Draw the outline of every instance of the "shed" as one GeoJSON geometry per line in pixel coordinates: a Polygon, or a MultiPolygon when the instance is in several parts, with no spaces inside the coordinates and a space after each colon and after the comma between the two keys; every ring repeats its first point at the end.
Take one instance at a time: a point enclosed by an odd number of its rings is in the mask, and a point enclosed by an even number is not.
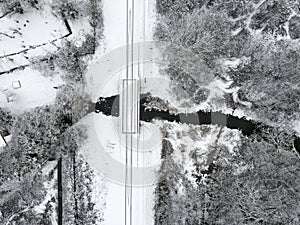
{"type": "Polygon", "coordinates": [[[14,89],[18,89],[22,87],[20,80],[16,80],[18,81],[14,81],[12,84],[12,85],[14,89]]]}

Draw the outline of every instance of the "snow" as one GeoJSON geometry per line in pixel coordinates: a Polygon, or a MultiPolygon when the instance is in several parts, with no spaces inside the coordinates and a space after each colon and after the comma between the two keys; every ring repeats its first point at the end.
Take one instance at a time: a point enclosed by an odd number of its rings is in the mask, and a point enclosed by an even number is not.
{"type": "Polygon", "coordinates": [[[75,46],[80,47],[85,40],[85,35],[92,32],[92,27],[91,29],[89,18],[87,17],[83,17],[85,18],[80,18],[79,20],[75,20],[69,21],[69,23],[72,29],[72,36],[69,36],[68,39],[72,39],[74,42],[75,46]]]}
{"type": "MultiPolygon", "coordinates": [[[[87,87],[87,92],[91,97],[93,101],[96,101],[99,96],[108,97],[118,94],[119,90],[119,82],[126,66],[126,20],[127,16],[126,9],[126,1],[112,0],[104,0],[103,3],[104,29],[104,39],[102,44],[96,51],[95,57],[90,66],[89,70],[86,75],[87,87]]],[[[136,54],[134,61],[136,62],[134,75],[137,77],[137,62],[139,62],[139,70],[143,72],[139,75],[144,76],[144,69],[143,69],[145,62],[155,58],[157,53],[154,49],[152,53],[149,49],[155,48],[155,43],[146,42],[154,40],[153,39],[154,28],[156,23],[155,0],[139,1],[136,0],[134,14],[135,19],[134,26],[134,36],[133,40],[135,50],[139,49],[139,54],[136,54]]]]}
{"type": "Polygon", "coordinates": [[[12,17],[5,17],[0,20],[1,32],[13,37],[12,38],[2,35],[0,41],[0,56],[11,54],[29,48],[32,46],[42,44],[53,40],[67,34],[68,32],[63,22],[57,18],[53,16],[51,12],[48,12],[44,10],[42,12],[34,10],[29,14],[16,14],[12,17]],[[37,36],[37,34],[37,28],[39,32],[37,36]]]}
{"type": "MultiPolygon", "coordinates": [[[[172,112],[174,110],[178,113],[192,113],[196,112],[200,110],[205,111],[219,111],[226,114],[233,114],[234,110],[228,107],[226,103],[225,94],[231,94],[236,102],[244,105],[249,108],[252,106],[250,102],[241,101],[238,97],[237,92],[240,89],[236,87],[231,87],[233,80],[228,76],[223,79],[217,77],[207,84],[202,86],[203,88],[207,89],[209,93],[208,97],[206,101],[200,104],[196,104],[189,99],[185,98],[178,98],[174,89],[177,85],[176,83],[172,82],[167,74],[163,71],[164,65],[158,63],[154,60],[143,64],[144,68],[142,75],[141,84],[142,89],[141,90],[142,93],[150,93],[154,97],[158,97],[168,104],[172,112]]],[[[247,63],[249,59],[243,56],[241,59],[236,58],[224,59],[220,61],[225,70],[229,68],[233,69],[242,63],[247,63]]],[[[163,57],[160,55],[155,55],[155,59],[159,61],[163,57]]],[[[238,115],[245,116],[245,114],[240,110],[238,115]]]]}
{"type": "MultiPolygon", "coordinates": [[[[205,88],[210,92],[206,101],[199,104],[194,104],[191,100],[177,97],[173,89],[176,84],[169,79],[168,75],[163,72],[163,66],[155,62],[147,62],[147,64],[144,64],[144,69],[145,68],[141,82],[142,89],[141,90],[142,93],[150,93],[154,97],[158,97],[164,101],[167,102],[171,110],[176,109],[176,113],[192,113],[196,112],[200,110],[205,111],[219,111],[226,114],[231,114],[235,113],[241,117],[245,116],[245,113],[241,110],[235,111],[226,105],[225,94],[231,94],[236,102],[244,105],[250,109],[252,103],[239,100],[238,97],[237,92],[240,88],[232,87],[233,81],[230,77],[226,77],[226,79],[216,78],[207,85],[203,86],[205,88]]],[[[233,69],[242,63],[247,63],[249,59],[245,57],[240,58],[234,58],[224,59],[220,61],[225,70],[230,68],[233,69]]],[[[157,56],[158,60],[161,56],[157,56]]]]}
{"type": "Polygon", "coordinates": [[[12,137],[12,135],[7,135],[9,136],[5,136],[4,138],[7,143],[11,141],[12,137]]]}
{"type": "MultiPolygon", "coordinates": [[[[56,203],[51,201],[51,199],[56,197],[57,195],[56,183],[57,181],[57,176],[55,175],[51,180],[44,182],[44,187],[46,191],[46,195],[43,201],[38,205],[34,206],[34,208],[33,209],[36,214],[44,214],[47,206],[47,204],[50,204],[52,211],[50,216],[51,224],[53,225],[57,224],[56,206],[57,204],[56,203]]],[[[54,170],[54,169],[57,164],[56,160],[52,162],[48,162],[42,171],[43,175],[46,176],[50,173],[50,171],[54,170]]]]}
{"type": "Polygon", "coordinates": [[[47,52],[51,52],[57,48],[49,42],[55,42],[57,45],[57,40],[67,34],[69,33],[63,21],[55,17],[52,13],[50,7],[43,7],[42,11],[33,10],[32,12],[23,14],[16,14],[12,17],[8,16],[0,19],[1,32],[0,37],[0,71],[6,71],[20,66],[24,66],[30,64],[30,58],[37,56],[45,55],[47,52]],[[36,33],[38,28],[38,34],[36,33]]]}
{"type": "Polygon", "coordinates": [[[236,69],[241,62],[241,59],[235,58],[231,58],[233,59],[228,59],[223,61],[223,65],[228,68],[231,68],[236,69]]]}
{"type": "Polygon", "coordinates": [[[47,176],[47,174],[48,176],[50,172],[54,170],[53,169],[57,166],[57,161],[48,161],[44,167],[43,167],[42,171],[43,175],[47,176]]]}
{"type": "MultiPolygon", "coordinates": [[[[141,224],[146,225],[150,225],[154,224],[153,211],[152,213],[153,203],[154,199],[153,198],[154,187],[145,187],[141,188],[133,188],[133,204],[132,206],[133,210],[133,214],[132,223],[137,225],[141,224]]],[[[122,224],[125,218],[125,206],[124,201],[125,203],[124,188],[126,187],[111,183],[110,182],[108,190],[107,207],[104,217],[104,221],[103,225],[122,224]]]]}
{"type": "Polygon", "coordinates": [[[300,137],[300,121],[295,121],[294,127],[294,131],[297,133],[298,137],[300,137]]]}
{"type": "MultiPolygon", "coordinates": [[[[103,3],[104,28],[104,33],[106,50],[110,51],[122,46],[126,45],[126,37],[127,29],[126,20],[127,16],[126,7],[126,1],[114,0],[104,0],[103,3]]],[[[150,41],[153,40],[153,36],[154,28],[156,23],[156,19],[155,0],[151,0],[141,1],[136,0],[135,2],[134,17],[136,18],[134,23],[134,42],[150,41]]]]}
{"type": "Polygon", "coordinates": [[[6,144],[2,136],[0,136],[0,148],[7,146],[6,145],[6,144]]]}
{"type": "Polygon", "coordinates": [[[235,155],[237,155],[236,154],[235,150],[239,148],[240,147],[241,139],[241,132],[237,130],[232,130],[228,128],[224,129],[223,128],[223,132],[220,135],[219,140],[218,142],[225,145],[227,148],[230,154],[235,155]]]}
{"type": "Polygon", "coordinates": [[[232,80],[224,81],[217,78],[210,82],[205,88],[209,90],[209,94],[207,100],[200,104],[194,104],[191,100],[182,98],[178,98],[172,87],[175,86],[174,85],[167,76],[157,68],[153,67],[154,68],[150,71],[153,75],[147,72],[145,78],[142,82],[142,93],[150,93],[154,97],[158,97],[168,103],[172,109],[176,109],[177,113],[192,113],[196,112],[200,110],[205,111],[220,111],[224,113],[230,114],[234,111],[227,107],[225,99],[223,94],[229,94],[234,93],[235,89],[230,87],[232,80]],[[222,100],[214,103],[215,99],[222,100]]]}
{"type": "Polygon", "coordinates": [[[240,131],[228,129],[229,128],[212,125],[203,125],[199,126],[183,124],[179,124],[174,122],[163,122],[163,128],[166,132],[166,136],[164,138],[170,142],[174,150],[171,156],[177,164],[182,166],[183,172],[187,175],[187,179],[194,185],[196,186],[196,178],[191,174],[195,173],[196,168],[194,164],[195,164],[195,160],[200,167],[200,169],[205,170],[214,160],[215,155],[219,153],[215,149],[216,146],[220,144],[226,147],[231,154],[235,156],[235,149],[239,148],[240,140],[240,131]],[[197,157],[194,161],[191,156],[193,153],[197,157]]]}
{"type": "MultiPolygon", "coordinates": [[[[120,224],[120,221],[123,221],[125,216],[124,212],[125,192],[124,182],[125,180],[125,143],[121,141],[124,137],[118,135],[119,119],[101,114],[91,113],[79,122],[80,125],[85,125],[88,129],[88,138],[80,150],[84,157],[91,167],[101,175],[106,182],[107,193],[106,204],[106,209],[104,215],[104,224],[120,224]]],[[[138,142],[139,147],[139,151],[134,150],[133,157],[133,172],[134,176],[133,193],[133,198],[134,224],[153,224],[152,212],[154,184],[156,179],[155,173],[159,169],[160,161],[160,153],[162,138],[158,126],[154,124],[147,123],[143,123],[141,127],[141,136],[136,135],[133,140],[134,143],[138,142]]]]}
{"type": "Polygon", "coordinates": [[[98,171],[93,170],[93,172],[95,175],[93,178],[93,185],[91,195],[91,201],[95,204],[94,208],[100,215],[99,214],[99,219],[103,219],[106,206],[107,196],[107,187],[106,180],[100,175],[98,171]]]}
{"type": "Polygon", "coordinates": [[[104,28],[104,32],[105,44],[108,51],[109,51],[122,46],[126,44],[126,32],[127,34],[126,27],[126,16],[127,18],[126,11],[126,1],[112,0],[103,0],[103,6],[104,28]]]}
{"type": "MultiPolygon", "coordinates": [[[[29,67],[35,57],[41,57],[56,50],[60,45],[60,39],[69,32],[66,27],[63,20],[58,18],[53,15],[50,1],[44,5],[42,10],[33,9],[26,13],[22,14],[15,14],[12,16],[7,16],[0,19],[1,32],[0,37],[0,72],[2,72],[0,79],[0,103],[1,107],[7,108],[16,113],[19,113],[29,109],[47,104],[51,104],[55,98],[57,90],[53,88],[62,85],[63,81],[57,73],[53,74],[53,78],[45,78],[37,71],[29,67]],[[4,73],[15,69],[9,73],[4,73]],[[20,82],[21,86],[18,84],[20,82]]],[[[79,33],[79,24],[75,29],[75,34],[79,33]]]]}
{"type": "Polygon", "coordinates": [[[43,76],[36,70],[34,70],[28,67],[23,70],[14,72],[15,73],[5,74],[0,76],[0,91],[1,95],[0,99],[1,107],[8,108],[16,113],[24,111],[35,107],[40,106],[47,104],[51,104],[55,99],[57,90],[53,88],[59,86],[63,84],[63,82],[59,75],[60,74],[54,74],[53,78],[47,78],[43,76]],[[14,90],[12,83],[19,80],[23,86],[20,88],[14,90]]]}
{"type": "Polygon", "coordinates": [[[238,90],[241,88],[235,88],[233,92],[232,93],[233,101],[236,103],[238,103],[247,107],[247,108],[251,108],[252,107],[252,103],[250,102],[240,100],[238,96],[238,90]]]}
{"type": "Polygon", "coordinates": [[[167,138],[172,144],[172,146],[177,150],[174,153],[174,157],[176,158],[176,162],[181,165],[185,165],[185,160],[189,158],[190,153],[196,149],[197,155],[201,156],[200,163],[205,163],[207,159],[206,160],[206,155],[209,151],[209,146],[216,141],[217,135],[220,129],[218,126],[211,126],[209,132],[205,134],[200,127],[193,126],[185,124],[181,124],[173,123],[171,131],[168,129],[168,135],[171,135],[167,138]],[[181,152],[178,150],[184,148],[184,154],[179,153],[181,152]],[[197,138],[193,138],[190,136],[192,132],[194,132],[193,136],[197,138]]]}
{"type": "MultiPolygon", "coordinates": [[[[244,117],[246,115],[245,111],[240,108],[236,108],[238,109],[235,109],[232,115],[237,117],[240,118],[244,117]]],[[[252,119],[250,117],[246,117],[248,119],[252,119]]]]}
{"type": "MultiPolygon", "coordinates": [[[[104,220],[103,224],[110,225],[120,224],[125,218],[125,188],[124,184],[125,178],[125,154],[126,150],[125,135],[120,133],[120,119],[93,113],[83,119],[78,123],[88,127],[88,137],[84,145],[81,150],[86,160],[106,181],[107,194],[106,203],[106,209],[104,213],[104,220]]],[[[106,97],[119,94],[120,90],[120,81],[124,74],[124,69],[126,65],[126,19],[127,15],[126,8],[126,1],[112,0],[103,0],[104,29],[104,38],[103,45],[97,49],[97,55],[91,65],[86,75],[87,86],[86,91],[91,97],[92,101],[96,101],[100,96],[106,97]]],[[[133,200],[132,204],[133,210],[133,224],[140,224],[147,225],[154,224],[153,207],[153,197],[154,186],[156,179],[155,172],[159,169],[160,161],[160,154],[162,139],[158,125],[147,123],[142,123],[140,128],[141,130],[140,134],[133,135],[133,151],[132,155],[133,161],[133,200]]],[[[134,39],[134,43],[147,41],[153,39],[153,33],[155,22],[155,0],[140,1],[135,0],[135,6],[134,39]]],[[[145,45],[141,44],[135,44],[135,49],[142,48],[141,52],[135,61],[151,60],[152,55],[145,53],[151,48],[146,49],[145,45]]],[[[143,71],[144,64],[142,61],[138,67],[143,71]]],[[[137,71],[138,62],[133,69],[137,71]]]]}
{"type": "MultiPolygon", "coordinates": [[[[88,129],[88,137],[85,144],[82,149],[82,153],[89,164],[98,171],[113,182],[120,183],[122,184],[124,180],[124,171],[126,155],[126,146],[124,140],[125,135],[119,132],[120,119],[113,117],[100,114],[92,113],[81,120],[79,124],[86,126],[88,129]]],[[[142,123],[141,130],[141,134],[133,135],[132,143],[133,153],[133,164],[136,174],[136,178],[135,185],[152,184],[155,178],[154,171],[159,168],[160,160],[160,153],[162,137],[158,126],[150,123],[142,123]],[[142,176],[145,172],[148,176],[145,180],[142,176]]]]}

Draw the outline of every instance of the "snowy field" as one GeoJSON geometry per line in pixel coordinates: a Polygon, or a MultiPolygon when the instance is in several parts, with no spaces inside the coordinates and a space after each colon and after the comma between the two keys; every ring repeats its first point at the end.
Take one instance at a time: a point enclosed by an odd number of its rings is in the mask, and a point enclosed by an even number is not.
{"type": "Polygon", "coordinates": [[[53,15],[50,7],[46,4],[42,10],[34,10],[29,13],[17,14],[1,18],[0,21],[1,30],[0,37],[0,70],[3,71],[10,71],[9,70],[30,64],[30,60],[34,57],[37,57],[55,51],[59,45],[61,39],[70,33],[69,32],[64,22],[53,15]]]}
{"type": "Polygon", "coordinates": [[[72,30],[72,36],[64,21],[53,14],[53,10],[50,3],[43,5],[42,9],[34,9],[22,14],[16,14],[4,17],[0,19],[1,32],[0,35],[0,101],[1,107],[7,108],[13,112],[18,113],[40,106],[53,103],[57,92],[57,87],[64,84],[60,76],[64,71],[56,71],[46,77],[36,69],[35,63],[38,63],[37,59],[45,56],[58,50],[61,46],[61,42],[65,39],[73,41],[79,45],[84,41],[83,37],[91,28],[88,22],[88,17],[80,20],[75,20],[69,23],[72,30]],[[18,82],[20,83],[21,87],[15,89],[12,84],[18,82]]]}
{"type": "Polygon", "coordinates": [[[51,12],[50,6],[45,6],[42,11],[34,10],[29,13],[20,14],[4,17],[0,19],[1,32],[0,39],[0,73],[0,101],[1,107],[7,108],[13,112],[19,113],[29,109],[47,104],[51,104],[55,99],[57,90],[53,88],[63,84],[63,82],[58,74],[53,74],[52,78],[46,78],[38,71],[29,66],[33,58],[42,56],[57,49],[58,41],[62,36],[69,34],[64,22],[55,17],[51,12]],[[16,88],[12,85],[17,83],[20,83],[16,88]],[[39,33],[36,32],[38,28],[39,33]],[[5,72],[11,70],[11,72],[5,72]]]}
{"type": "Polygon", "coordinates": [[[1,107],[10,109],[13,113],[20,113],[33,108],[47,104],[51,104],[55,100],[57,89],[53,88],[64,84],[58,73],[52,77],[46,78],[40,74],[40,72],[27,67],[26,69],[12,73],[6,74],[0,76],[0,101],[1,107]],[[21,87],[14,90],[13,83],[20,80],[21,87]]]}

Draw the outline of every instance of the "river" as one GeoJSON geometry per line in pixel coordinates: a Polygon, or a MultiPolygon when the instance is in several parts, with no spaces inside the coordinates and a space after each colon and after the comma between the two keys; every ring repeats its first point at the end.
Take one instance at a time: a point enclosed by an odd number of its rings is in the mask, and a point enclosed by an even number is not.
{"type": "MultiPolygon", "coordinates": [[[[140,102],[140,118],[142,121],[149,122],[154,119],[166,120],[170,122],[177,122],[196,125],[214,124],[217,125],[225,126],[231,129],[239,129],[244,135],[248,136],[259,130],[262,124],[254,121],[241,118],[219,112],[203,111],[199,111],[196,113],[185,113],[173,114],[168,111],[159,110],[154,108],[148,109],[146,105],[149,95],[142,95],[140,102]]],[[[100,97],[98,102],[94,104],[96,112],[101,112],[105,115],[119,116],[119,95],[115,95],[107,98],[100,97]]],[[[300,156],[300,138],[295,136],[294,147],[300,156]]]]}

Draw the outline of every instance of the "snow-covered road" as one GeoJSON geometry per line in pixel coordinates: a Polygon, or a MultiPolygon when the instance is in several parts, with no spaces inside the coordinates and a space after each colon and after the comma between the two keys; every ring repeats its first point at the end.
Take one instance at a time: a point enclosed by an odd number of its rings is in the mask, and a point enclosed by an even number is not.
{"type": "MultiPolygon", "coordinates": [[[[155,171],[159,168],[160,162],[160,154],[162,139],[159,127],[154,124],[141,123],[139,134],[129,135],[132,140],[130,147],[125,139],[127,135],[120,132],[120,126],[121,118],[115,118],[93,113],[80,122],[88,127],[88,139],[82,149],[82,152],[86,159],[93,168],[99,171],[101,175],[105,177],[107,181],[107,189],[106,208],[104,214],[104,221],[100,224],[111,225],[150,225],[154,224],[153,203],[154,195],[155,171]],[[128,184],[125,193],[126,173],[126,149],[133,149],[132,153],[132,185],[128,184]]],[[[155,24],[155,0],[147,0],[143,1],[137,0],[128,1],[124,0],[103,0],[104,28],[104,42],[102,47],[98,51],[101,56],[96,56],[96,61],[90,68],[86,76],[87,82],[87,91],[94,101],[101,96],[104,97],[114,95],[119,93],[121,80],[124,79],[124,67],[127,66],[126,55],[126,43],[139,43],[153,40],[153,31],[155,24]],[[133,31],[130,37],[126,37],[128,30],[133,31]]],[[[142,60],[139,66],[140,71],[143,71],[143,61],[146,53],[139,47],[138,59],[142,60]]],[[[131,175],[131,170],[128,166],[127,170],[131,175]]],[[[128,176],[127,181],[131,180],[128,176]]]]}

